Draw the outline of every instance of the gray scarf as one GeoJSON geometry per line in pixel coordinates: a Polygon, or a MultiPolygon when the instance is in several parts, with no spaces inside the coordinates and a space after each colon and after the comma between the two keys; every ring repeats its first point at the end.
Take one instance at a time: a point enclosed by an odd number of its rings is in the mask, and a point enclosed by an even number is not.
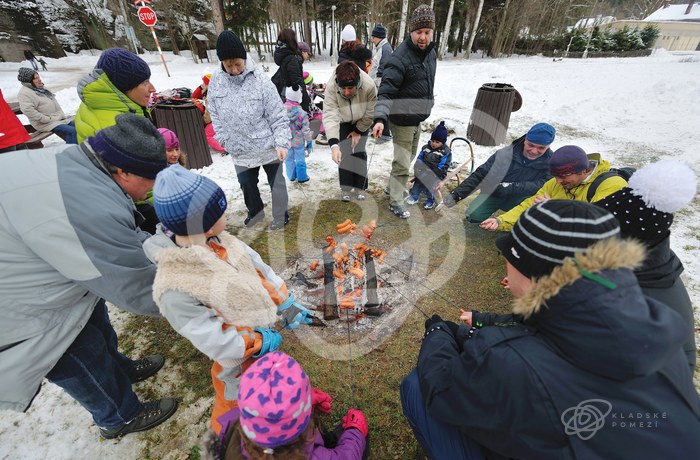
{"type": "Polygon", "coordinates": [[[22,82],[21,84],[26,87],[32,90],[38,94],[42,96],[47,97],[51,99],[55,99],[55,95],[50,91],[42,84],[41,87],[36,87],[30,82],[31,83],[22,82]]]}

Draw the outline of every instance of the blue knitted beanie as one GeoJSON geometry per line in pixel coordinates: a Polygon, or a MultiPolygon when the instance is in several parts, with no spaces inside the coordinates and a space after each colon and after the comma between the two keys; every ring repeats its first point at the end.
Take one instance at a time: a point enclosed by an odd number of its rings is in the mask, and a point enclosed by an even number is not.
{"type": "Polygon", "coordinates": [[[177,164],[165,169],[158,174],[153,191],[154,207],[159,220],[170,230],[177,235],[183,236],[207,233],[224,213],[227,207],[226,197],[222,190],[213,180],[190,171],[177,164]]]}
{"type": "Polygon", "coordinates": [[[134,88],[146,80],[150,79],[151,73],[149,66],[144,60],[135,54],[123,48],[109,48],[103,52],[97,62],[95,68],[103,70],[117,89],[124,93],[134,88]]]}
{"type": "Polygon", "coordinates": [[[436,140],[442,142],[444,145],[446,142],[448,133],[444,123],[444,121],[441,121],[437,127],[436,127],[431,136],[431,140],[436,140]]]}

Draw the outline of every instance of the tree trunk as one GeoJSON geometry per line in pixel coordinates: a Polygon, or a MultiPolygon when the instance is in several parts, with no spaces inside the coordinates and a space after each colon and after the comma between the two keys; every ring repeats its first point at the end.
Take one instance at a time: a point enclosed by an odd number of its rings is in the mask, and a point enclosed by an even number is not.
{"type": "Polygon", "coordinates": [[[214,0],[211,2],[212,8],[212,20],[217,36],[224,31],[224,17],[223,0],[214,0]]]}
{"type": "Polygon", "coordinates": [[[399,36],[398,43],[402,42],[405,36],[406,30],[407,15],[408,5],[408,0],[403,0],[400,25],[399,30],[399,36]]]}
{"type": "Polygon", "coordinates": [[[451,0],[447,16],[445,27],[442,35],[438,52],[438,59],[442,60],[449,40],[451,28],[452,15],[453,15],[455,0],[451,0]]]}
{"type": "Polygon", "coordinates": [[[508,9],[510,5],[511,0],[506,0],[503,8],[503,12],[499,24],[494,40],[491,46],[491,57],[498,58],[501,53],[508,33],[507,26],[507,22],[509,18],[508,13],[508,9]]]}
{"type": "Polygon", "coordinates": [[[484,0],[479,0],[479,4],[477,9],[469,40],[468,45],[465,51],[465,59],[469,59],[471,52],[472,47],[476,36],[479,25],[480,20],[482,11],[484,4],[484,0]]]}

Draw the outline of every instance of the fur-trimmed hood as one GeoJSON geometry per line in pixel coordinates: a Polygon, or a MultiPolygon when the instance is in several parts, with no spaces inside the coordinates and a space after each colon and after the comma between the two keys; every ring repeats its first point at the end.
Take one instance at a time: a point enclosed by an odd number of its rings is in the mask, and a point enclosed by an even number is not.
{"type": "Polygon", "coordinates": [[[591,246],[585,253],[577,254],[576,261],[568,260],[548,276],[538,279],[531,290],[515,302],[513,311],[526,317],[525,323],[533,327],[578,366],[612,379],[621,380],[647,375],[661,368],[672,354],[677,352],[683,340],[683,325],[680,316],[665,305],[644,297],[633,272],[644,260],[645,252],[643,245],[631,240],[609,239],[591,246]],[[584,275],[583,271],[613,283],[613,288],[584,275]]]}

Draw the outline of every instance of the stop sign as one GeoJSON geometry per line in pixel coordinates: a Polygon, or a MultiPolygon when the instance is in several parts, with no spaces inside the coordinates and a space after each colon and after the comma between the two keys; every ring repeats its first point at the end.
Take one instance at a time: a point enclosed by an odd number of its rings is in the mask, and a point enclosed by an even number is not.
{"type": "Polygon", "coordinates": [[[156,13],[149,6],[143,6],[139,8],[137,13],[140,21],[145,25],[151,27],[155,25],[157,21],[156,13]]]}

